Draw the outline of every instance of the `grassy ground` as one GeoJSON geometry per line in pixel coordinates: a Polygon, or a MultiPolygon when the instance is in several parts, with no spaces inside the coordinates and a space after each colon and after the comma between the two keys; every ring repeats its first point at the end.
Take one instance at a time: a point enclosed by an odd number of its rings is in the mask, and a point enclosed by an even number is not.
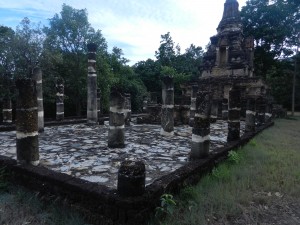
{"type": "MultiPolygon", "coordinates": [[[[292,119],[281,119],[275,121],[275,125],[257,136],[241,149],[231,152],[229,159],[217,167],[200,181],[198,185],[185,188],[175,199],[170,195],[164,195],[163,206],[157,209],[157,215],[153,224],[184,225],[193,225],[210,224],[214,225],[227,224],[244,224],[286,224],[295,225],[300,224],[300,116],[292,119]]],[[[19,225],[29,224],[33,225],[50,224],[56,225],[65,224],[80,225],[85,224],[83,219],[69,208],[63,206],[59,200],[59,205],[52,199],[51,203],[43,201],[43,197],[37,193],[33,193],[23,188],[13,186],[5,182],[5,173],[0,171],[0,224],[19,225]]]]}
{"type": "Polygon", "coordinates": [[[62,200],[55,198],[55,196],[47,196],[47,201],[44,200],[45,196],[40,196],[39,193],[30,191],[18,186],[14,186],[10,184],[5,181],[8,174],[5,174],[4,170],[0,168],[0,224],[3,225],[81,225],[85,224],[84,221],[80,215],[64,205],[62,200]]]}
{"type": "Polygon", "coordinates": [[[155,223],[172,225],[213,224],[287,224],[293,225],[300,224],[300,117],[276,120],[275,125],[254,138],[247,145],[235,152],[231,152],[229,159],[215,168],[212,172],[203,178],[198,185],[184,189],[179,196],[175,198],[176,206],[171,202],[167,202],[163,207],[158,208],[158,215],[163,213],[167,214],[165,220],[158,216],[155,223]]]}

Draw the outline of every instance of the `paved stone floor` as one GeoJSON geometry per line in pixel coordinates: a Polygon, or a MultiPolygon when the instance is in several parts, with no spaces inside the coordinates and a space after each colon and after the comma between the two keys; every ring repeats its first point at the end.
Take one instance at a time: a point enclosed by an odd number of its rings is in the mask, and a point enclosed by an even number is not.
{"type": "MultiPolygon", "coordinates": [[[[174,171],[185,164],[188,160],[188,155],[190,151],[190,145],[192,128],[188,126],[181,126],[175,127],[175,135],[172,137],[164,137],[160,135],[160,125],[137,125],[133,123],[130,127],[126,127],[126,147],[113,149],[107,147],[108,124],[93,127],[82,124],[46,127],[44,133],[40,134],[39,138],[40,158],[40,164],[52,170],[68,174],[88,181],[95,182],[115,188],[117,184],[117,172],[121,161],[125,159],[139,159],[144,161],[146,165],[146,184],[150,184],[155,179],[174,171]]],[[[211,125],[211,151],[226,144],[227,132],[227,123],[223,121],[218,121],[211,125]]],[[[15,131],[9,132],[0,132],[0,154],[16,159],[16,148],[15,131]]],[[[241,130],[244,131],[244,123],[241,123],[241,130]]]]}

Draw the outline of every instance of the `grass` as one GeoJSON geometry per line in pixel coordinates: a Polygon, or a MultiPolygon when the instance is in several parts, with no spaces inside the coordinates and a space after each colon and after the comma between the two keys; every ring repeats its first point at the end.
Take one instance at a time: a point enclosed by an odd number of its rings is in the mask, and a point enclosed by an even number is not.
{"type": "Polygon", "coordinates": [[[52,198],[52,202],[48,200],[49,201],[43,201],[44,196],[40,196],[39,193],[30,191],[18,186],[14,186],[6,181],[6,173],[3,167],[0,171],[0,224],[11,225],[70,225],[81,225],[85,224],[84,221],[80,215],[71,209],[66,206],[61,205],[62,201],[58,202],[52,198]]]}
{"type": "Polygon", "coordinates": [[[274,202],[275,197],[280,201],[284,199],[293,199],[293,201],[300,202],[300,117],[293,118],[276,120],[274,126],[266,130],[257,136],[241,149],[229,153],[229,158],[212,170],[212,172],[204,177],[196,186],[183,189],[179,195],[175,197],[176,207],[172,214],[167,214],[165,218],[156,218],[154,223],[159,224],[181,225],[206,224],[232,224],[233,218],[241,217],[241,215],[248,214],[254,218],[250,224],[256,224],[259,212],[253,209],[253,204],[257,208],[262,207],[269,208],[274,202]]]}

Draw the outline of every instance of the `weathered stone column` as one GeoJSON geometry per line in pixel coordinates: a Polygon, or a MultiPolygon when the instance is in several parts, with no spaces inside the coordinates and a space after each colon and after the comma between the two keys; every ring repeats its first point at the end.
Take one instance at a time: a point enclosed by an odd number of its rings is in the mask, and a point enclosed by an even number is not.
{"type": "Polygon", "coordinates": [[[198,92],[196,100],[196,111],[194,119],[194,125],[192,131],[191,155],[191,159],[195,159],[202,158],[207,156],[209,152],[210,138],[210,114],[211,106],[210,93],[208,92],[198,92]]]}
{"type": "Polygon", "coordinates": [[[218,66],[220,65],[220,48],[218,47],[216,47],[216,60],[215,65],[218,66]]]}
{"type": "Polygon", "coordinates": [[[104,125],[104,118],[102,118],[101,105],[101,92],[100,88],[97,88],[97,116],[99,125],[104,125]]]}
{"type": "Polygon", "coordinates": [[[12,123],[12,107],[11,98],[9,96],[5,96],[7,97],[3,98],[3,107],[2,111],[3,115],[3,123],[8,124],[12,123]]]}
{"type": "Polygon", "coordinates": [[[210,116],[211,118],[216,120],[218,116],[218,105],[219,107],[218,101],[217,99],[213,99],[212,101],[211,110],[211,114],[210,116]]]}
{"type": "Polygon", "coordinates": [[[117,191],[119,195],[126,197],[131,197],[143,195],[145,191],[145,164],[141,161],[131,161],[127,160],[129,161],[124,161],[122,162],[118,172],[118,178],[117,191]]]}
{"type": "Polygon", "coordinates": [[[192,85],[191,96],[190,114],[189,123],[190,126],[193,126],[194,122],[194,118],[196,110],[196,101],[198,89],[198,85],[192,85]]]}
{"type": "Polygon", "coordinates": [[[124,148],[125,146],[125,124],[124,126],[125,120],[125,114],[124,110],[125,102],[125,98],[120,92],[116,90],[112,90],[110,96],[110,116],[109,121],[108,142],[108,147],[113,148],[124,148]]]}
{"type": "Polygon", "coordinates": [[[124,94],[125,98],[125,105],[124,109],[125,117],[125,125],[129,126],[130,125],[131,117],[131,95],[128,93],[126,93],[124,94]]]}
{"type": "Polygon", "coordinates": [[[255,103],[255,99],[250,97],[250,98],[247,99],[246,117],[245,133],[246,132],[255,132],[255,103]]]}
{"type": "Polygon", "coordinates": [[[92,125],[97,124],[98,120],[97,115],[97,83],[96,62],[96,57],[97,45],[94,43],[89,43],[88,45],[87,43],[88,55],[88,69],[87,90],[87,123],[92,125]]]}
{"type": "Polygon", "coordinates": [[[228,118],[228,132],[227,141],[229,142],[238,140],[240,137],[240,112],[241,108],[240,104],[241,94],[239,89],[235,86],[233,86],[229,92],[229,99],[228,118]]]}
{"type": "Polygon", "coordinates": [[[224,120],[228,120],[228,99],[225,99],[225,97],[222,101],[222,119],[224,120]]]}
{"type": "Polygon", "coordinates": [[[56,84],[56,120],[61,121],[64,119],[64,83],[62,79],[57,79],[56,84]]]}
{"type": "Polygon", "coordinates": [[[257,98],[256,102],[257,118],[257,125],[260,126],[264,124],[265,124],[265,115],[266,105],[265,98],[262,96],[261,96],[257,98]]]}
{"type": "Polygon", "coordinates": [[[273,114],[272,116],[272,111],[273,107],[272,102],[268,101],[267,101],[266,105],[265,120],[266,123],[270,123],[272,120],[273,114]]]}
{"type": "Polygon", "coordinates": [[[226,59],[225,57],[226,63],[225,61],[226,65],[229,63],[229,46],[226,46],[226,57],[225,55],[226,59]]]}
{"type": "Polygon", "coordinates": [[[19,163],[23,163],[35,165],[39,165],[39,155],[38,132],[38,107],[37,96],[36,83],[31,79],[20,79],[16,81],[16,85],[18,92],[17,96],[16,115],[16,138],[17,156],[17,160],[19,163]]]}
{"type": "Polygon", "coordinates": [[[149,100],[147,96],[144,96],[143,99],[143,111],[144,113],[149,111],[147,109],[148,105],[148,100],[149,100]]]}
{"type": "Polygon", "coordinates": [[[162,104],[161,127],[162,125],[161,131],[161,135],[168,136],[172,136],[174,133],[174,88],[173,77],[171,76],[164,76],[162,79],[162,104]]]}
{"type": "Polygon", "coordinates": [[[42,70],[39,68],[34,68],[32,75],[32,78],[35,82],[36,80],[37,97],[38,105],[38,128],[39,132],[43,132],[44,130],[44,116],[43,101],[43,97],[42,80],[42,70]]]}

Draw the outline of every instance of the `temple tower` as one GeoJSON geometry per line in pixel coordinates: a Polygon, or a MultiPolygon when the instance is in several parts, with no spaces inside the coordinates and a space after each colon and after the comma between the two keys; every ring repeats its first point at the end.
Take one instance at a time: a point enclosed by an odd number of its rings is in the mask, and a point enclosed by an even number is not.
{"type": "Polygon", "coordinates": [[[242,24],[240,16],[239,7],[237,0],[227,0],[224,4],[224,10],[222,18],[217,28],[217,35],[210,37],[211,43],[207,52],[204,57],[204,60],[202,77],[213,76],[248,76],[252,77],[253,73],[253,37],[244,37],[242,24]]]}

